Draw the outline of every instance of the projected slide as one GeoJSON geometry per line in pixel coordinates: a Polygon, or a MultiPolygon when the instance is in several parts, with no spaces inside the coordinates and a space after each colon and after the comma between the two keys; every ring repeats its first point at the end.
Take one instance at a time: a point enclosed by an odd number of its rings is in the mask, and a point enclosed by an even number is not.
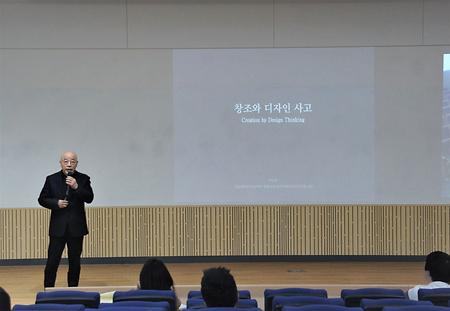
{"type": "Polygon", "coordinates": [[[372,48],[340,48],[312,49],[255,49],[203,50],[173,50],[174,159],[174,202],[179,203],[272,204],[297,202],[330,203],[372,202],[374,193],[374,53],[372,48]]]}
{"type": "Polygon", "coordinates": [[[450,54],[444,54],[443,59],[443,97],[442,120],[442,162],[443,190],[442,192],[444,197],[450,198],[450,54]]]}
{"type": "Polygon", "coordinates": [[[297,204],[446,204],[450,201],[450,47],[434,46],[406,46],[399,47],[275,48],[241,49],[190,49],[68,50],[50,49],[0,50],[0,59],[4,65],[0,71],[0,208],[39,207],[36,199],[42,187],[44,177],[58,169],[59,152],[72,148],[80,154],[79,170],[90,175],[95,194],[94,206],[168,206],[188,204],[224,205],[297,204]]]}

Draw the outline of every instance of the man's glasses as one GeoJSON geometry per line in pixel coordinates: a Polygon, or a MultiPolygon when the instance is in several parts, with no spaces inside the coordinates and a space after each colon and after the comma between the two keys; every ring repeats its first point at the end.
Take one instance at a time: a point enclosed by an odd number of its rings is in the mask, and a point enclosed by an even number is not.
{"type": "Polygon", "coordinates": [[[79,161],[75,160],[70,160],[64,159],[63,162],[65,164],[75,164],[79,161]]]}

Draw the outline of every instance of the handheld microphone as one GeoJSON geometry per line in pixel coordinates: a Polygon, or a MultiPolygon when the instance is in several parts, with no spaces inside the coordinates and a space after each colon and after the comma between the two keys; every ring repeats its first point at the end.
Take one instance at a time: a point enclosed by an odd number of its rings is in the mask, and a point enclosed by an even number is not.
{"type": "MultiPolygon", "coordinates": [[[[64,200],[67,200],[69,193],[70,187],[68,184],[66,188],[65,196],[64,200]]],[[[66,174],[68,175],[66,176],[71,176],[73,175],[73,171],[71,170],[67,170],[66,174]]]]}

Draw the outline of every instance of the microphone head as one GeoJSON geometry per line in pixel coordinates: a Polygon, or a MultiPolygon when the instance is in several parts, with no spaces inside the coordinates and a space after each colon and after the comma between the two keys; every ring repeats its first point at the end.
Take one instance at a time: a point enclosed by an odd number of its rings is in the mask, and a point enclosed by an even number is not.
{"type": "Polygon", "coordinates": [[[66,172],[67,176],[72,176],[74,172],[72,171],[74,170],[67,170],[66,172]]]}

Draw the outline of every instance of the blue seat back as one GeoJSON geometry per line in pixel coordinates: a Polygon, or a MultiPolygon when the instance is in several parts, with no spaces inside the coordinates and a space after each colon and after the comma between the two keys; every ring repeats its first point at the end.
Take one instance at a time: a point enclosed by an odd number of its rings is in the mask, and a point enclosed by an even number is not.
{"type": "Polygon", "coordinates": [[[282,289],[266,289],[264,292],[264,300],[265,304],[264,309],[266,311],[272,311],[272,301],[275,296],[313,296],[326,298],[328,297],[326,289],[320,289],[298,288],[284,288],[282,289]]]}
{"type": "MultiPolygon", "coordinates": [[[[203,298],[192,298],[188,299],[186,305],[188,309],[202,309],[207,308],[207,306],[203,298]]],[[[257,302],[255,299],[238,299],[237,304],[236,302],[235,308],[246,308],[244,309],[251,308],[256,308],[258,307],[257,302]]]]}
{"type": "Polygon", "coordinates": [[[27,305],[17,304],[13,307],[12,311],[54,311],[58,310],[65,311],[83,311],[85,310],[85,306],[81,304],[66,304],[48,303],[50,304],[44,303],[40,303],[42,304],[33,304],[27,305]]]}
{"type": "MultiPolygon", "coordinates": [[[[257,308],[245,308],[227,307],[211,307],[204,310],[211,311],[262,311],[261,309],[257,308]]],[[[198,311],[198,309],[191,309],[187,308],[189,309],[185,309],[185,311],[198,311]]]]}
{"type": "Polygon", "coordinates": [[[238,299],[238,300],[235,306],[237,308],[243,309],[254,308],[258,308],[258,304],[256,299],[238,299]]]}
{"type": "Polygon", "coordinates": [[[170,311],[170,304],[166,301],[117,301],[119,302],[111,303],[101,303],[99,306],[100,309],[104,308],[119,307],[127,306],[136,307],[142,307],[155,309],[159,309],[163,311],[170,311]]]}
{"type": "Polygon", "coordinates": [[[327,298],[312,296],[274,296],[272,303],[272,311],[281,311],[284,307],[289,306],[293,306],[297,307],[309,305],[313,304],[317,305],[318,304],[328,304],[344,306],[344,301],[340,298],[327,298]]]}
{"type": "Polygon", "coordinates": [[[391,299],[365,299],[365,298],[361,300],[360,305],[364,310],[365,311],[382,311],[384,307],[397,306],[404,306],[425,305],[432,305],[432,303],[428,301],[419,301],[404,299],[395,299],[397,298],[391,299]]]}
{"type": "Polygon", "coordinates": [[[448,306],[448,305],[450,298],[450,288],[436,288],[434,289],[419,289],[418,294],[418,299],[422,301],[429,301],[433,303],[434,305],[439,306],[448,306]]]}
{"type": "Polygon", "coordinates": [[[207,306],[203,298],[188,298],[186,302],[186,308],[189,309],[200,309],[207,308],[207,306]]]}
{"type": "Polygon", "coordinates": [[[100,301],[100,293],[96,292],[72,291],[70,290],[64,290],[60,291],[41,292],[37,293],[35,303],[40,304],[44,303],[46,304],[50,303],[61,304],[81,304],[88,308],[98,308],[100,301]]]}
{"type": "Polygon", "coordinates": [[[449,311],[448,307],[437,306],[433,305],[414,305],[416,306],[400,307],[402,306],[396,307],[387,307],[383,308],[383,311],[449,311]]]}
{"type": "Polygon", "coordinates": [[[372,299],[382,299],[386,298],[399,299],[405,299],[406,297],[404,292],[400,289],[375,288],[362,288],[360,289],[343,289],[341,292],[341,296],[344,300],[345,306],[350,307],[359,307],[361,299],[365,298],[372,299]]]}
{"type": "MultiPolygon", "coordinates": [[[[103,311],[163,311],[167,309],[157,307],[139,306],[137,305],[133,306],[129,306],[123,305],[121,306],[116,306],[104,307],[100,310],[103,311]]],[[[87,309],[84,311],[95,311],[100,309],[87,309]]]]}
{"type": "Polygon", "coordinates": [[[283,307],[282,311],[363,311],[362,308],[352,308],[338,305],[328,304],[324,304],[320,305],[307,305],[300,307],[293,307],[289,306],[283,307]]]}
{"type": "Polygon", "coordinates": [[[145,290],[137,289],[139,290],[121,291],[116,291],[113,296],[113,302],[126,301],[153,301],[155,302],[164,301],[168,302],[170,307],[170,311],[177,311],[177,301],[175,293],[171,290],[145,290]]]}
{"type": "MultiPolygon", "coordinates": [[[[238,290],[238,298],[241,299],[251,299],[251,294],[249,290],[238,290]]],[[[200,290],[192,290],[188,292],[187,299],[196,298],[203,298],[200,290]]]]}

